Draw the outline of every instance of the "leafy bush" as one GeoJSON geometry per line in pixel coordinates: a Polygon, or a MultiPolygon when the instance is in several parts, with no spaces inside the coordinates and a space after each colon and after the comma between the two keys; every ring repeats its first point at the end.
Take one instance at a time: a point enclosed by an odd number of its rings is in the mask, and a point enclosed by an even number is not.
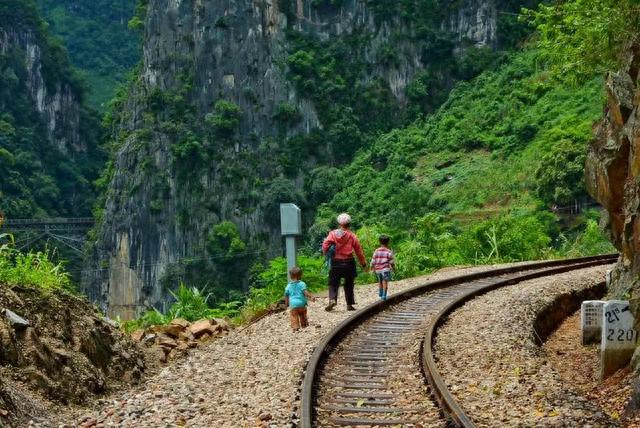
{"type": "Polygon", "coordinates": [[[166,314],[162,314],[161,312],[154,308],[147,311],[138,319],[124,322],[121,324],[123,329],[128,333],[140,328],[145,328],[154,325],[162,325],[170,323],[173,319],[180,318],[193,322],[201,319],[222,318],[232,318],[238,315],[239,311],[240,302],[236,301],[227,302],[218,306],[217,308],[212,308],[209,302],[211,295],[205,295],[202,291],[195,287],[187,287],[184,283],[180,283],[178,289],[170,292],[175,300],[170,307],[166,314]]]}
{"type": "Polygon", "coordinates": [[[28,252],[24,253],[15,249],[13,243],[13,237],[8,234],[0,234],[0,284],[6,285],[10,287],[17,286],[25,287],[25,286],[38,288],[48,292],[57,291],[63,291],[70,292],[75,291],[70,279],[69,273],[65,272],[62,263],[57,263],[52,260],[53,254],[49,251],[28,252]]]}
{"type": "Polygon", "coordinates": [[[584,231],[578,234],[575,240],[571,241],[562,236],[563,244],[561,249],[561,253],[569,257],[573,257],[595,255],[618,252],[608,239],[594,219],[587,219],[584,231]]]}
{"type": "Polygon", "coordinates": [[[205,120],[214,130],[220,137],[227,138],[231,137],[235,132],[239,125],[242,112],[239,106],[232,102],[224,100],[218,100],[215,105],[213,114],[208,114],[205,120]]]}
{"type": "Polygon", "coordinates": [[[483,263],[492,262],[505,262],[540,259],[546,256],[551,242],[551,238],[545,224],[535,215],[506,215],[475,225],[465,232],[461,238],[464,244],[462,248],[465,259],[483,263]]]}
{"type": "Polygon", "coordinates": [[[576,81],[589,80],[597,73],[613,70],[622,59],[621,55],[625,43],[636,38],[640,20],[640,4],[635,0],[569,0],[548,5],[544,3],[540,4],[537,10],[527,12],[539,35],[537,43],[544,57],[551,65],[551,72],[560,79],[576,81]]]}
{"type": "MultiPolygon", "coordinates": [[[[247,298],[240,310],[240,319],[246,321],[262,313],[271,305],[284,297],[284,291],[288,281],[287,263],[285,258],[280,257],[270,261],[267,269],[255,274],[253,283],[250,288],[247,298]]],[[[323,270],[324,259],[315,257],[298,256],[298,265],[303,271],[302,281],[306,283],[311,292],[319,291],[325,288],[327,283],[326,274],[323,270]]]]}
{"type": "Polygon", "coordinates": [[[537,187],[537,192],[541,199],[547,203],[566,204],[586,196],[586,191],[584,181],[584,167],[586,156],[586,141],[575,142],[565,139],[559,141],[546,153],[542,157],[539,166],[535,172],[537,187]]]}
{"type": "Polygon", "coordinates": [[[210,317],[211,311],[208,302],[210,295],[203,295],[201,291],[194,287],[190,288],[181,283],[176,291],[169,291],[175,300],[171,306],[166,316],[170,320],[177,318],[182,318],[188,321],[194,321],[205,318],[210,317]]]}
{"type": "Polygon", "coordinates": [[[296,106],[287,102],[281,102],[276,108],[274,115],[274,119],[283,124],[287,125],[291,125],[296,123],[300,121],[302,117],[296,106]]]}
{"type": "Polygon", "coordinates": [[[224,221],[214,226],[208,235],[207,240],[207,249],[210,254],[220,257],[226,262],[230,261],[237,256],[242,254],[246,249],[246,245],[241,238],[237,226],[233,223],[229,221],[224,221]]]}

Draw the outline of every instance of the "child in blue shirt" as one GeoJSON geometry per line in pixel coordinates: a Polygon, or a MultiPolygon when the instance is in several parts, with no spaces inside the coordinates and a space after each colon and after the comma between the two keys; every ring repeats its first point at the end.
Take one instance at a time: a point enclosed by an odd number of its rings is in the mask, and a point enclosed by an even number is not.
{"type": "Polygon", "coordinates": [[[301,280],[302,276],[302,269],[296,266],[289,271],[289,275],[291,280],[286,287],[285,292],[285,301],[290,310],[291,326],[294,332],[300,329],[308,326],[307,311],[307,299],[311,300],[315,300],[307,290],[306,284],[301,280]]]}

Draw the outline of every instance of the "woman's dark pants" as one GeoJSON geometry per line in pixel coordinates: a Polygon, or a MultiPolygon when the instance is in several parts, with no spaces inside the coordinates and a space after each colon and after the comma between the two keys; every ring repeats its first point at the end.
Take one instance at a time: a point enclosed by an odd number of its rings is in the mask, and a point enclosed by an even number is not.
{"type": "Polygon", "coordinates": [[[346,303],[347,305],[351,305],[355,304],[354,291],[354,282],[356,274],[356,269],[355,260],[354,259],[344,261],[336,260],[332,261],[331,269],[329,273],[329,301],[337,301],[338,293],[338,289],[342,278],[345,279],[344,287],[346,303]]]}

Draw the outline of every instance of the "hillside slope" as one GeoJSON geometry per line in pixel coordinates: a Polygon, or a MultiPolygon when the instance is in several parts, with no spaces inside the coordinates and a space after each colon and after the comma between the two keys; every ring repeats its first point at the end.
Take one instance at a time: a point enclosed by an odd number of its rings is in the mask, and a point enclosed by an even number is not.
{"type": "Polygon", "coordinates": [[[95,0],[91,1],[65,0],[36,0],[44,18],[49,24],[50,31],[61,38],[69,52],[72,62],[86,77],[90,90],[87,98],[92,107],[103,111],[115,94],[116,87],[124,82],[126,74],[140,60],[139,35],[136,31],[128,29],[128,23],[134,14],[137,0],[95,0]]]}
{"type": "MultiPolygon", "coordinates": [[[[586,200],[583,171],[587,143],[591,138],[592,125],[601,113],[604,100],[600,78],[576,87],[562,85],[550,80],[538,62],[535,50],[509,55],[497,70],[485,73],[473,81],[458,84],[447,100],[434,115],[407,128],[395,130],[378,138],[370,149],[362,150],[351,164],[337,173],[336,183],[342,183],[342,190],[320,209],[309,238],[309,247],[316,248],[325,230],[330,228],[335,211],[350,211],[361,225],[367,225],[377,231],[395,232],[396,244],[402,241],[401,249],[423,259],[421,268],[451,263],[471,262],[493,257],[516,260],[543,257],[552,248],[568,250],[567,233],[549,209],[555,205],[559,208],[586,200]],[[440,252],[439,260],[427,260],[440,252]],[[419,243],[422,247],[412,247],[408,242],[419,243]]],[[[587,225],[573,222],[580,232],[587,225]]],[[[600,235],[592,222],[590,233],[600,235]]],[[[600,250],[611,247],[599,242],[600,250]]]]}

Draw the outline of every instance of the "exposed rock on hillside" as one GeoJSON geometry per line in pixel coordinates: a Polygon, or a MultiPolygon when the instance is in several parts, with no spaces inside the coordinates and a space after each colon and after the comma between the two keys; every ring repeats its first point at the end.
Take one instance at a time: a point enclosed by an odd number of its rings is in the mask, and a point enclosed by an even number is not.
{"type": "Polygon", "coordinates": [[[0,286],[0,308],[4,314],[0,315],[0,425],[7,421],[19,422],[33,417],[37,418],[42,411],[34,404],[41,400],[34,398],[32,391],[36,391],[35,397],[42,396],[57,403],[81,403],[91,396],[106,393],[114,384],[138,382],[144,368],[142,353],[131,340],[94,311],[93,307],[85,300],[66,294],[45,294],[37,289],[0,286]],[[15,314],[29,323],[16,322],[15,314]]]}
{"type": "Polygon", "coordinates": [[[34,32],[27,29],[5,28],[0,28],[0,55],[7,55],[14,50],[21,50],[24,54],[24,62],[26,74],[25,79],[26,88],[33,102],[33,108],[43,117],[48,138],[53,142],[58,149],[66,153],[83,152],[87,150],[85,143],[80,136],[80,107],[78,95],[68,83],[59,82],[50,86],[43,75],[42,49],[34,32]]]}
{"type": "Polygon", "coordinates": [[[85,277],[85,290],[109,312],[129,319],[148,306],[159,306],[169,298],[167,290],[181,280],[213,284],[226,289],[241,288],[252,259],[281,254],[277,203],[287,201],[309,208],[323,203],[334,190],[329,183],[330,171],[321,165],[343,165],[365,141],[367,132],[385,131],[401,122],[406,107],[431,109],[437,101],[430,96],[445,93],[454,80],[456,57],[468,49],[498,46],[498,7],[516,7],[496,0],[463,1],[438,7],[439,2],[372,2],[361,0],[329,1],[287,0],[258,2],[246,0],[219,1],[209,0],[180,1],[150,0],[146,11],[143,62],[136,81],[116,109],[112,132],[116,146],[103,215],[92,257],[95,273],[85,277]],[[226,227],[229,220],[237,236],[226,227]],[[224,237],[217,226],[225,225],[224,237]]]}
{"type": "Polygon", "coordinates": [[[64,216],[88,216],[95,196],[91,183],[97,176],[97,171],[103,158],[97,146],[101,131],[96,115],[85,107],[83,100],[83,85],[73,70],[63,47],[49,35],[46,25],[39,17],[33,3],[20,0],[6,0],[0,3],[0,176],[0,209],[9,217],[64,216]]]}
{"type": "Polygon", "coordinates": [[[626,64],[619,72],[610,74],[606,80],[607,102],[604,118],[596,127],[595,138],[590,146],[586,164],[586,181],[588,190],[604,207],[608,214],[607,225],[612,241],[621,254],[621,259],[615,270],[612,292],[620,298],[628,291],[632,291],[634,298],[640,297],[640,284],[638,280],[640,272],[640,184],[638,180],[640,176],[640,89],[638,82],[640,67],[640,48],[636,46],[629,50],[626,64]]]}
{"type": "Polygon", "coordinates": [[[214,337],[226,335],[230,331],[231,327],[229,323],[222,319],[202,319],[192,323],[183,319],[177,318],[172,321],[167,325],[157,325],[144,329],[135,330],[131,335],[133,340],[150,349],[150,354],[158,358],[159,361],[164,363],[170,360],[176,359],[187,354],[189,350],[198,347],[200,343],[205,342],[214,337]]]}

